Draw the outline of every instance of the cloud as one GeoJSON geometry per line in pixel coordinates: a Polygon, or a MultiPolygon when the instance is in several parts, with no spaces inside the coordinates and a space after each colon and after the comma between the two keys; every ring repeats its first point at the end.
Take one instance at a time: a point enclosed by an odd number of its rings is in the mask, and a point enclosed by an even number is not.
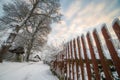
{"type": "Polygon", "coordinates": [[[114,18],[115,17],[119,17],[120,19],[120,9],[118,8],[116,8],[115,6],[116,6],[117,0],[111,2],[107,0],[106,3],[104,0],[100,2],[91,2],[86,4],[88,5],[84,5],[81,3],[87,0],[75,0],[68,8],[65,12],[62,12],[64,16],[64,19],[61,24],[56,24],[55,27],[53,25],[53,29],[50,35],[49,36],[49,41],[48,43],[52,42],[52,40],[55,40],[57,44],[65,39],[65,40],[69,40],[72,39],[77,36],[87,31],[89,31],[96,27],[97,27],[103,23],[105,23],[110,24],[114,18]],[[114,9],[111,7],[114,7],[114,9]],[[111,5],[108,5],[109,4],[111,5]]]}
{"type": "Polygon", "coordinates": [[[78,1],[80,0],[76,0],[73,4],[72,2],[71,5],[67,8],[69,9],[64,12],[62,12],[67,19],[69,19],[75,15],[75,13],[77,13],[80,8],[79,6],[82,4],[78,1]]]}

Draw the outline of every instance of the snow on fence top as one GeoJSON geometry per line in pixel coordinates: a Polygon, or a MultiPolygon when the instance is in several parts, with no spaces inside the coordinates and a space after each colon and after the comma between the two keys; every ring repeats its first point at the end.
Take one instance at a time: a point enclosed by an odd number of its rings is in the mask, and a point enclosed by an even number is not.
{"type": "Polygon", "coordinates": [[[115,47],[116,44],[119,44],[120,46],[120,22],[118,18],[116,18],[113,22],[112,26],[113,30],[114,31],[118,41],[119,41],[118,43],[114,44],[113,35],[111,35],[106,26],[106,24],[103,24],[101,27],[101,31],[100,29],[101,35],[99,34],[97,29],[95,29],[90,33],[91,32],[87,32],[87,35],[81,34],[83,35],[76,38],[67,43],[66,49],[62,51],[56,56],[56,60],[52,61],[51,66],[53,71],[58,75],[62,77],[65,77],[65,80],[79,80],[80,78],[83,80],[85,79],[85,75],[86,76],[88,80],[93,80],[91,79],[100,80],[103,78],[104,78],[107,80],[120,79],[120,53],[118,52],[120,49],[120,47],[115,47]],[[105,43],[104,44],[100,36],[103,36],[104,40],[105,43]],[[96,44],[94,45],[93,46],[93,41],[96,44]]]}

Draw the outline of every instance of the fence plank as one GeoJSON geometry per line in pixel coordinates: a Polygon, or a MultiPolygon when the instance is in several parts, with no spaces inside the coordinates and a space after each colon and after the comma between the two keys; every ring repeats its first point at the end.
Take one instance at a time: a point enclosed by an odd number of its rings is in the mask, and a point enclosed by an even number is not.
{"type": "Polygon", "coordinates": [[[69,73],[68,70],[69,72],[69,68],[68,55],[68,45],[67,43],[66,52],[66,76],[67,80],[68,80],[69,73]]]}
{"type": "Polygon", "coordinates": [[[82,35],[81,39],[82,41],[83,49],[85,58],[86,66],[87,70],[88,80],[91,80],[91,70],[89,60],[87,54],[87,50],[85,42],[85,39],[83,35],[82,35]]]}
{"type": "Polygon", "coordinates": [[[113,26],[112,26],[114,31],[116,34],[120,42],[120,26],[117,20],[116,22],[114,22],[113,26]]]}
{"type": "Polygon", "coordinates": [[[68,44],[68,53],[69,65],[69,79],[71,80],[71,68],[70,55],[70,41],[68,44]]]}
{"type": "Polygon", "coordinates": [[[85,80],[84,72],[84,68],[82,59],[82,55],[80,49],[81,51],[81,45],[80,47],[81,41],[80,43],[80,38],[78,36],[77,41],[78,51],[79,57],[80,63],[79,61],[80,65],[80,69],[82,77],[82,80],[85,80]]]}
{"type": "Polygon", "coordinates": [[[106,26],[103,26],[102,29],[102,33],[104,37],[106,43],[111,56],[113,60],[113,62],[115,66],[119,76],[120,76],[120,63],[119,65],[120,61],[120,57],[119,59],[118,54],[111,40],[111,37],[109,32],[108,31],[106,26]]]}
{"type": "Polygon", "coordinates": [[[74,80],[74,63],[73,58],[74,60],[73,56],[73,52],[72,41],[70,42],[71,54],[72,66],[72,79],[74,80]]]}
{"type": "Polygon", "coordinates": [[[65,68],[64,61],[64,55],[62,53],[61,57],[61,61],[62,59],[61,64],[61,70],[62,72],[60,73],[64,75],[65,74],[64,69],[65,68]]]}
{"type": "Polygon", "coordinates": [[[75,61],[76,67],[76,72],[77,80],[78,80],[78,64],[77,59],[78,61],[77,57],[76,48],[76,43],[74,38],[73,42],[74,46],[73,44],[74,48],[73,46],[74,50],[75,61]]]}
{"type": "Polygon", "coordinates": [[[93,32],[94,39],[97,47],[98,53],[100,57],[101,65],[102,63],[104,74],[105,72],[106,80],[113,80],[109,71],[109,68],[105,59],[103,51],[101,44],[100,39],[96,30],[96,28],[93,32]]]}
{"type": "Polygon", "coordinates": [[[95,55],[92,43],[90,33],[87,33],[87,37],[88,45],[90,50],[91,56],[92,61],[95,73],[95,78],[96,80],[100,80],[99,70],[97,61],[95,55]]]}

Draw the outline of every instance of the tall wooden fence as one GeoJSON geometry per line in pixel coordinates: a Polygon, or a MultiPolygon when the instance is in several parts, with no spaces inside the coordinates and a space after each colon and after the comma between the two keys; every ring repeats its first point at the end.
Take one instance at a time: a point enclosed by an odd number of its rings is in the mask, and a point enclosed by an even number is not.
{"type": "MultiPolygon", "coordinates": [[[[102,25],[102,27],[100,31],[103,34],[101,35],[99,34],[97,30],[98,29],[94,29],[92,33],[88,32],[87,35],[83,35],[76,38],[67,43],[66,48],[62,51],[56,56],[56,60],[52,61],[51,64],[51,68],[54,73],[55,73],[64,80],[119,80],[120,78],[120,57],[118,52],[120,49],[115,48],[115,45],[112,43],[115,42],[111,39],[114,37],[110,35],[110,33],[107,28],[106,25],[102,25]],[[101,40],[100,36],[103,36],[104,38],[105,43],[101,40]],[[107,48],[103,47],[103,45],[101,44],[106,44],[107,48]],[[107,56],[110,56],[110,58],[107,58],[107,56]],[[106,53],[107,51],[107,55],[105,55],[106,53]]],[[[120,40],[120,27],[119,20],[115,20],[113,25],[112,27],[115,34],[118,39],[119,42],[120,40]]],[[[120,43],[119,44],[120,46],[120,43]]]]}

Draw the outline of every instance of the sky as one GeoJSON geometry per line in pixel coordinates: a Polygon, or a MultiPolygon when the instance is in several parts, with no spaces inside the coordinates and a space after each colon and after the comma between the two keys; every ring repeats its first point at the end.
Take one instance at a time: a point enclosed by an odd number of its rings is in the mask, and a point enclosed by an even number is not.
{"type": "Polygon", "coordinates": [[[79,35],[88,31],[93,31],[91,30],[95,28],[96,27],[102,27],[100,26],[104,23],[106,23],[109,27],[111,23],[112,24],[113,19],[116,18],[116,17],[120,19],[120,0],[61,0],[61,11],[63,15],[61,23],[57,24],[53,24],[52,27],[52,31],[50,35],[49,36],[49,42],[47,43],[53,43],[54,45],[58,45],[64,41],[65,42],[70,40],[79,35]]]}
{"type": "MultiPolygon", "coordinates": [[[[113,19],[117,17],[120,19],[120,0],[60,0],[61,6],[61,13],[63,14],[62,19],[60,22],[61,23],[51,24],[52,30],[48,37],[48,44],[58,45],[62,43],[70,40],[79,35],[88,31],[92,31],[95,27],[100,27],[101,25],[101,24],[105,23],[110,26],[110,24],[112,24],[113,19]]],[[[0,3],[1,4],[9,2],[11,0],[0,0],[0,3]]],[[[2,15],[2,6],[0,5],[0,16],[2,15]]]]}

